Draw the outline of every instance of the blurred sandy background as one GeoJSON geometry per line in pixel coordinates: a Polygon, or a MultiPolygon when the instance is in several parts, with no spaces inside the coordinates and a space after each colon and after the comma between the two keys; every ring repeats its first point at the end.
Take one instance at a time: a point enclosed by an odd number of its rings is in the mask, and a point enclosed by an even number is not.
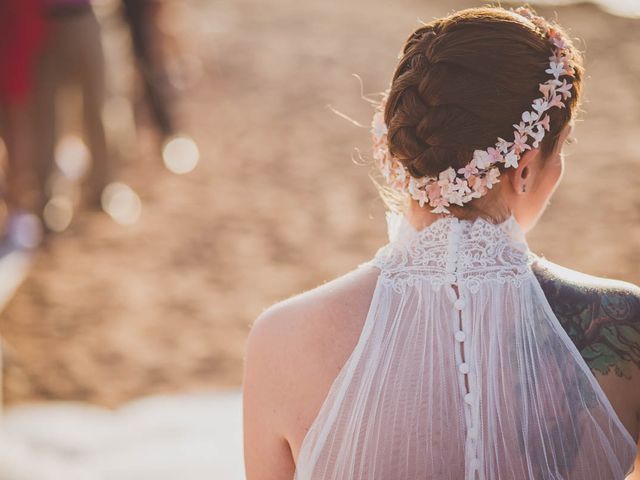
{"type": "MultiPolygon", "coordinates": [[[[383,205],[367,175],[367,168],[352,161],[357,147],[366,155],[370,153],[369,132],[345,121],[330,110],[328,104],[367,125],[373,109],[361,99],[355,73],[363,78],[365,94],[386,89],[404,38],[422,20],[481,3],[465,1],[350,1],[236,0],[167,2],[171,28],[179,42],[177,51],[190,70],[178,102],[178,117],[199,146],[201,159],[195,171],[178,177],[165,169],[144,126],[119,165],[119,177],[137,190],[143,203],[139,222],[122,227],[100,212],[86,212],[77,217],[66,231],[55,236],[38,254],[32,270],[0,318],[6,358],[4,394],[8,406],[35,400],[78,400],[111,407],[151,393],[240,387],[243,344],[254,318],[271,303],[336,277],[369,258],[386,240],[383,205]]],[[[640,283],[640,157],[637,143],[640,136],[640,20],[607,14],[592,4],[536,9],[545,16],[555,16],[577,38],[586,55],[584,114],[574,133],[579,143],[568,146],[566,176],[544,218],[528,238],[533,250],[562,265],[596,275],[640,283]]],[[[102,13],[111,92],[118,91],[127,77],[120,28],[107,7],[102,13]]]]}

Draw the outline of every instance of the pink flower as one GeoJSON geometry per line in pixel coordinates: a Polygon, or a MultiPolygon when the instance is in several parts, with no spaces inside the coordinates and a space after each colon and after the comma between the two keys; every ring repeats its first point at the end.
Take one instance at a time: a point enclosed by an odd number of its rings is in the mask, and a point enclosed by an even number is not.
{"type": "Polygon", "coordinates": [[[557,79],[558,77],[564,73],[564,63],[562,62],[554,62],[552,61],[549,68],[545,70],[545,73],[548,73],[552,75],[557,79]]]}
{"type": "Polygon", "coordinates": [[[387,127],[384,121],[383,112],[379,111],[374,114],[372,122],[372,127],[371,131],[375,137],[380,138],[388,133],[387,127]]]}
{"type": "Polygon", "coordinates": [[[532,131],[532,125],[527,125],[526,126],[524,122],[519,123],[521,124],[515,124],[511,125],[516,129],[516,132],[522,135],[526,135],[531,133],[532,131]]]}
{"type": "Polygon", "coordinates": [[[539,89],[543,94],[545,99],[547,99],[550,97],[551,91],[554,88],[553,85],[548,82],[539,85],[539,89]]]}
{"type": "Polygon", "coordinates": [[[474,150],[473,155],[473,159],[477,167],[482,170],[487,168],[490,164],[492,159],[488,152],[483,150],[474,150]]]}
{"type": "Polygon", "coordinates": [[[455,170],[451,167],[450,167],[440,173],[439,175],[439,179],[438,184],[441,186],[446,186],[456,178],[456,174],[455,170]]]}
{"type": "Polygon", "coordinates": [[[468,186],[467,181],[456,177],[454,185],[453,183],[450,188],[446,197],[449,203],[457,204],[463,207],[463,197],[472,190],[468,186]]]}
{"type": "Polygon", "coordinates": [[[503,162],[504,160],[501,154],[496,148],[490,147],[487,150],[488,154],[491,159],[491,163],[494,164],[499,162],[503,162]]]}
{"type": "Polygon", "coordinates": [[[458,169],[458,171],[456,172],[463,174],[464,178],[466,179],[475,174],[477,174],[479,170],[477,168],[475,159],[472,159],[469,163],[462,168],[458,169]]]}
{"type": "Polygon", "coordinates": [[[475,177],[475,180],[472,186],[472,190],[473,190],[472,196],[474,196],[478,198],[484,195],[489,191],[486,187],[486,180],[485,182],[483,178],[475,177]]]}
{"type": "Polygon", "coordinates": [[[550,127],[549,123],[550,119],[549,115],[545,115],[538,123],[538,125],[542,126],[545,130],[549,131],[550,127]]]}
{"type": "Polygon", "coordinates": [[[560,93],[562,96],[564,101],[565,100],[573,95],[571,93],[570,91],[572,87],[572,83],[567,83],[566,79],[563,79],[561,85],[556,88],[556,93],[560,93]]]}
{"type": "Polygon", "coordinates": [[[551,107],[555,107],[564,108],[565,105],[564,105],[562,101],[562,97],[563,96],[555,94],[549,103],[551,107]]]}
{"type": "Polygon", "coordinates": [[[530,123],[538,119],[538,115],[534,112],[525,111],[522,115],[522,121],[528,123],[530,123]]]}
{"type": "Polygon", "coordinates": [[[517,168],[518,164],[519,157],[513,150],[508,152],[505,156],[505,167],[512,167],[517,168]]]}
{"type": "Polygon", "coordinates": [[[528,137],[526,134],[522,134],[518,132],[515,132],[514,147],[514,148],[517,154],[523,151],[532,148],[526,143],[528,137]]]}
{"type": "Polygon", "coordinates": [[[534,100],[533,105],[533,109],[540,114],[547,110],[549,108],[548,103],[547,101],[542,98],[539,98],[534,100]]]}
{"type": "Polygon", "coordinates": [[[491,189],[492,187],[495,183],[499,183],[499,179],[500,173],[499,169],[494,167],[495,168],[490,169],[485,178],[486,184],[487,189],[491,189]]]}
{"type": "MultiPolygon", "coordinates": [[[[506,153],[511,145],[514,143],[510,142],[509,142],[504,139],[500,137],[498,137],[498,141],[496,144],[496,148],[502,153],[506,153]]],[[[500,160],[504,162],[504,159],[500,160]]]]}
{"type": "Polygon", "coordinates": [[[430,211],[436,213],[450,213],[449,211],[446,207],[450,206],[450,204],[443,197],[439,197],[431,202],[430,205],[434,207],[436,207],[430,211]]]}
{"type": "Polygon", "coordinates": [[[563,74],[568,75],[573,77],[575,74],[575,70],[572,66],[565,63],[565,69],[563,73],[563,74]]]}
{"type": "Polygon", "coordinates": [[[419,189],[414,196],[413,194],[412,197],[418,201],[420,207],[422,207],[427,203],[429,202],[428,194],[425,190],[419,189]]]}
{"type": "Polygon", "coordinates": [[[428,184],[425,189],[430,199],[433,200],[440,198],[442,196],[440,186],[437,182],[433,182],[433,183],[428,184]]]}
{"type": "Polygon", "coordinates": [[[539,143],[543,138],[545,134],[544,128],[541,124],[537,124],[536,130],[532,135],[532,136],[534,140],[532,144],[534,148],[538,148],[539,143]]]}
{"type": "Polygon", "coordinates": [[[550,27],[549,32],[549,38],[556,48],[557,47],[558,49],[562,49],[566,48],[567,44],[558,31],[550,27]]]}

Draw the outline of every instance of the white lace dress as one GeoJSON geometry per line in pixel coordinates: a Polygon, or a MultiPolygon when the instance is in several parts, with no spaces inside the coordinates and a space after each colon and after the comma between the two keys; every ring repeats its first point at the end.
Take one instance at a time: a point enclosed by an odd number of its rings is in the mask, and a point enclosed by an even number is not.
{"type": "Polygon", "coordinates": [[[334,381],[300,448],[294,480],[477,480],[505,480],[524,479],[621,480],[631,471],[637,448],[582,357],[558,321],[530,267],[534,257],[514,216],[497,226],[482,219],[471,221],[443,217],[418,232],[403,215],[388,212],[389,243],[381,247],[372,259],[359,268],[377,267],[380,271],[368,313],[355,348],[334,381]]]}

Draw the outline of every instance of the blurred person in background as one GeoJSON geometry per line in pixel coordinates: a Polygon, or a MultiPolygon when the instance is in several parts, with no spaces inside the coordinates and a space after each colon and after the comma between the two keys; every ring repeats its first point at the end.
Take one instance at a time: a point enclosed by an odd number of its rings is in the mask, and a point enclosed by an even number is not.
{"type": "Polygon", "coordinates": [[[38,208],[38,193],[33,161],[33,149],[34,143],[30,124],[33,95],[34,70],[35,62],[46,38],[46,25],[41,15],[42,0],[2,0],[0,4],[0,133],[6,147],[7,164],[3,165],[5,171],[2,188],[2,195],[4,202],[2,238],[20,246],[33,247],[40,241],[40,221],[34,214],[38,208]]]}
{"type": "Polygon", "coordinates": [[[173,117],[170,107],[170,85],[166,69],[162,47],[162,34],[159,27],[159,19],[162,9],[162,2],[158,0],[122,0],[124,17],[130,29],[132,45],[138,68],[144,87],[146,99],[150,108],[153,121],[164,141],[175,133],[173,117]]]}
{"type": "MultiPolygon", "coordinates": [[[[89,208],[101,208],[101,193],[109,181],[111,172],[102,115],[105,93],[105,68],[100,26],[89,0],[44,0],[44,15],[50,25],[50,35],[40,58],[35,102],[34,136],[37,140],[36,166],[39,185],[43,193],[41,208],[46,204],[50,192],[49,179],[53,169],[57,130],[56,96],[62,84],[69,84],[81,90],[82,100],[84,136],[90,153],[91,163],[84,185],[83,198],[89,208]]],[[[58,105],[65,109],[67,105],[58,105]]]]}

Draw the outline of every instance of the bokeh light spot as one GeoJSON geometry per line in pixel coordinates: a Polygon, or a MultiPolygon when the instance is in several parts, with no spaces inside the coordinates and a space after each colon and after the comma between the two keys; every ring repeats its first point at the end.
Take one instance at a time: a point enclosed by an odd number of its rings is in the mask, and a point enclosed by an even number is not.
{"type": "Polygon", "coordinates": [[[113,182],[106,186],[102,193],[101,202],[103,209],[117,222],[121,224],[132,224],[137,222],[141,214],[141,200],[134,190],[127,185],[121,182],[113,182]]]}
{"type": "Polygon", "coordinates": [[[88,170],[89,166],[89,153],[87,148],[83,141],[78,136],[72,135],[67,135],[62,138],[56,147],[55,156],[55,160],[58,167],[64,175],[66,177],[71,180],[78,180],[82,178],[88,170]]]}
{"type": "Polygon", "coordinates": [[[164,146],[162,154],[165,166],[172,172],[178,174],[184,174],[192,171],[196,166],[199,160],[199,150],[194,140],[187,136],[175,136],[167,141],[164,146]]]}
{"type": "Polygon", "coordinates": [[[54,195],[47,203],[44,208],[43,214],[44,222],[49,229],[56,232],[62,232],[68,228],[73,218],[73,202],[67,196],[61,195],[54,195]]]}

